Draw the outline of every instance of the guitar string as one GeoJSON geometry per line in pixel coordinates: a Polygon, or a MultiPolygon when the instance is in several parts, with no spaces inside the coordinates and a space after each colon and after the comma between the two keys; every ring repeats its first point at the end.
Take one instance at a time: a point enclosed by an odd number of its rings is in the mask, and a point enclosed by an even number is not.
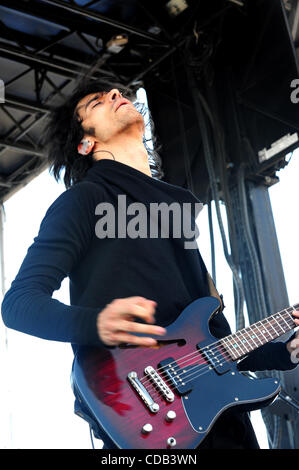
{"type": "MultiPolygon", "coordinates": [[[[210,363],[205,362],[201,362],[199,363],[193,363],[193,367],[187,371],[183,372],[180,375],[178,374],[172,378],[174,379],[172,381],[170,378],[165,382],[169,382],[168,386],[169,385],[171,385],[176,387],[180,387],[180,384],[184,386],[189,382],[195,379],[201,375],[203,374],[201,374],[195,375],[197,376],[191,377],[199,371],[205,373],[210,371],[214,369],[213,368],[210,363]],[[180,378],[178,379],[182,383],[177,383],[177,379],[178,377],[184,377],[184,378],[180,380],[180,378]],[[203,367],[199,367],[204,364],[206,365],[203,367]],[[192,377],[191,379],[187,380],[185,380],[189,378],[192,377]],[[202,371],[207,370],[204,372],[202,371]]],[[[161,397],[161,393],[159,391],[155,386],[153,382],[149,381],[151,382],[147,385],[150,385],[154,391],[154,393],[151,393],[152,398],[156,396],[157,397],[161,397]]],[[[226,361],[226,363],[232,363],[235,361],[231,360],[226,361]]]]}
{"type": "MultiPolygon", "coordinates": [[[[192,379],[186,380],[184,378],[184,386],[190,382],[207,373],[212,371],[214,369],[210,366],[207,368],[203,368],[199,370],[200,373],[191,378],[192,379]]],[[[163,398],[161,395],[161,394],[155,387],[153,383],[151,383],[151,388],[154,390],[150,394],[152,398],[163,398]]],[[[198,370],[197,370],[187,376],[187,378],[191,377],[194,374],[198,372],[198,370]]],[[[228,361],[232,363],[234,362],[232,361],[228,361]]],[[[176,385],[180,386],[180,384],[178,384],[176,385]]]]}
{"type": "MultiPolygon", "coordinates": [[[[199,350],[204,351],[206,348],[213,352],[213,350],[218,349],[218,346],[223,348],[227,352],[229,353],[229,346],[227,344],[223,343],[227,338],[231,338],[235,343],[239,338],[235,337],[241,334],[250,328],[251,330],[255,326],[263,320],[260,321],[249,327],[244,328],[233,334],[223,338],[202,348],[199,350]],[[216,345],[213,349],[210,347],[216,345]],[[225,346],[228,346],[226,349],[225,346]]],[[[167,365],[171,366],[173,363],[176,368],[179,364],[180,366],[179,361],[187,358],[192,355],[198,354],[198,350],[180,358],[176,361],[171,362],[167,365]]],[[[276,324],[273,326],[271,322],[272,320],[275,321],[274,318],[267,322],[270,324],[276,335],[281,335],[287,332],[283,330],[283,333],[280,333],[275,330],[274,326],[277,328],[276,324]]],[[[293,317],[290,316],[288,312],[283,315],[288,315],[288,321],[292,321],[292,325],[287,325],[291,330],[294,326],[293,317]]],[[[243,345],[245,350],[244,354],[247,354],[252,351],[247,351],[245,345],[244,338],[241,344],[243,345]]],[[[263,333],[258,330],[258,334],[255,333],[254,337],[258,337],[258,336],[262,337],[263,333]]],[[[266,340],[269,341],[276,338],[271,338],[271,333],[269,333],[270,337],[266,340]]],[[[164,370],[164,366],[159,368],[155,371],[164,370]]],[[[233,351],[236,352],[231,343],[230,342],[230,346],[233,351]]],[[[247,344],[252,347],[247,339],[246,339],[247,344]]],[[[263,343],[255,347],[260,347],[263,343]]],[[[248,339],[252,341],[252,337],[248,339]]],[[[280,328],[283,328],[280,326],[279,324],[280,328]]]]}
{"type": "MultiPolygon", "coordinates": [[[[214,369],[211,365],[207,365],[204,367],[199,367],[204,363],[198,363],[200,364],[195,364],[195,366],[184,373],[184,385],[185,385],[189,382],[199,377],[205,373],[210,371],[214,369]],[[198,371],[203,373],[198,374],[197,375],[198,371]],[[192,376],[195,374],[197,374],[193,378],[192,376]],[[189,372],[193,370],[193,372],[189,372]],[[187,379],[189,378],[189,380],[185,380],[187,379]],[[190,379],[191,376],[192,378],[190,379]]],[[[151,392],[152,399],[154,396],[161,398],[161,393],[157,389],[151,381],[149,384],[154,391],[155,392],[151,392]]],[[[176,386],[180,386],[180,384],[175,383],[176,386]]],[[[229,362],[233,363],[233,361],[231,360],[227,362],[229,362]]],[[[173,383],[170,384],[173,386],[173,383]]],[[[173,378],[176,379],[176,377],[173,378]]],[[[168,380],[171,381],[171,379],[168,380]]]]}
{"type": "MultiPolygon", "coordinates": [[[[195,379],[196,378],[200,377],[210,372],[212,372],[212,370],[214,369],[210,368],[209,369],[199,374],[195,377],[185,382],[185,384],[195,379]]],[[[178,398],[183,398],[182,396],[178,398]]],[[[158,396],[161,398],[161,395],[158,396]]],[[[156,391],[155,388],[154,390],[156,391]]],[[[168,403],[170,403],[169,401],[168,403]]]]}
{"type": "MultiPolygon", "coordinates": [[[[199,368],[201,367],[196,367],[201,365],[204,363],[195,364],[195,365],[196,366],[191,369],[197,369],[190,374],[190,370],[188,370],[188,374],[184,379],[183,383],[177,383],[175,379],[178,377],[176,375],[174,378],[174,385],[171,380],[172,379],[169,379],[170,385],[177,387],[181,385],[185,386],[187,383],[195,379],[201,375],[212,370],[212,367],[208,364],[207,367],[199,368]],[[190,377],[197,372],[198,372],[198,368],[200,372],[203,372],[203,374],[196,375],[196,376],[189,380],[185,379],[190,377]],[[202,371],[206,370],[205,371],[205,372],[202,371]]],[[[155,392],[151,392],[151,397],[154,398],[161,398],[161,394],[159,391],[151,381],[149,384],[154,391],[155,392]]],[[[232,361],[227,361],[232,363],[234,362],[232,361]]]]}
{"type": "MultiPolygon", "coordinates": [[[[213,370],[213,367],[209,365],[208,370],[207,370],[201,374],[196,375],[196,376],[191,379],[187,380],[184,380],[184,384],[186,384],[194,379],[199,377],[204,374],[213,370]]],[[[188,375],[186,375],[186,378],[188,378],[195,374],[196,372],[196,371],[189,374],[190,370],[188,371],[188,375]]],[[[201,372],[204,369],[206,369],[206,367],[202,368],[201,367],[201,372]]],[[[234,362],[232,359],[231,361],[227,361],[232,363],[234,362]]],[[[196,366],[192,368],[194,369],[198,368],[196,366]]]]}
{"type": "MultiPolygon", "coordinates": [[[[174,377],[172,383],[171,379],[167,380],[169,386],[174,387],[186,386],[187,383],[194,380],[198,377],[204,373],[213,369],[212,365],[207,364],[202,368],[202,362],[200,363],[193,363],[193,367],[187,371],[181,374],[174,377]],[[180,379],[181,376],[184,379],[180,379]]],[[[154,392],[150,391],[152,398],[161,398],[161,393],[163,394],[154,383],[150,382],[146,388],[150,387],[154,392]]],[[[226,361],[226,365],[228,362],[232,363],[234,362],[232,360],[226,361]]]]}
{"type": "MultiPolygon", "coordinates": [[[[205,373],[210,371],[214,369],[213,368],[212,365],[206,362],[202,362],[200,363],[193,363],[193,367],[187,371],[182,371],[181,375],[177,374],[174,378],[173,376],[173,380],[169,379],[168,381],[170,381],[172,385],[177,386],[184,385],[184,386],[191,381],[192,381],[205,373]],[[178,376],[184,378],[180,380],[182,382],[178,384],[176,380],[178,376]],[[205,367],[199,367],[203,364],[205,364],[205,367]],[[198,374],[197,375],[198,371],[203,373],[198,374]],[[203,372],[206,368],[207,370],[203,372]],[[188,379],[190,380],[185,380],[188,379]]],[[[151,394],[152,397],[157,396],[161,397],[160,391],[156,389],[153,383],[151,383],[154,393],[151,394]]],[[[231,359],[227,361],[221,354],[222,362],[217,365],[222,366],[223,362],[230,363],[235,362],[231,359]]]]}
{"type": "MultiPolygon", "coordinates": [[[[201,356],[201,354],[204,350],[209,349],[209,353],[212,354],[214,360],[220,358],[227,361],[227,359],[221,354],[225,354],[229,356],[230,360],[236,360],[247,354],[252,351],[246,351],[246,347],[244,345],[244,338],[242,343],[242,345],[246,352],[243,352],[241,347],[239,344],[237,349],[241,350],[241,356],[233,347],[231,343],[230,346],[232,350],[233,350],[237,357],[235,359],[232,355],[229,350],[228,345],[222,342],[227,338],[227,336],[205,347],[191,353],[173,362],[168,364],[168,366],[173,365],[172,369],[181,370],[181,366],[187,362],[191,360],[197,359],[197,356],[201,356]],[[218,352],[218,356],[213,355],[214,350],[218,352]],[[213,345],[217,345],[212,348],[210,347],[213,345]],[[180,363],[184,359],[186,361],[180,363]]],[[[288,326],[291,330],[294,325],[293,318],[288,311],[282,315],[287,315],[287,319],[282,317],[282,319],[288,326]],[[292,326],[286,322],[288,321],[292,321],[292,326]]],[[[254,333],[254,338],[257,338],[261,343],[256,346],[256,348],[264,344],[266,344],[259,339],[266,336],[258,330],[258,334],[254,333]]],[[[285,333],[285,332],[280,324],[278,324],[283,331],[283,333],[279,334],[275,329],[271,322],[278,322],[273,318],[267,322],[271,325],[276,335],[281,335],[285,333]]],[[[151,377],[145,376],[140,379],[144,386],[147,382],[152,383],[151,377]]],[[[161,370],[164,372],[159,375],[162,377],[167,374],[165,371],[165,367],[162,367],[155,370],[157,372],[161,370]]],[[[251,330],[253,326],[257,326],[262,320],[249,327],[251,330]]],[[[203,360],[205,361],[200,363],[196,365],[208,364],[206,360],[203,360]]],[[[236,345],[239,338],[232,338],[236,345]]],[[[239,335],[244,329],[244,331],[249,329],[245,328],[237,332],[239,335]]],[[[275,338],[266,338],[268,342],[275,338]]],[[[246,340],[247,344],[252,347],[247,339],[246,340]]],[[[234,335],[229,335],[228,337],[232,337],[234,335]]],[[[209,365],[204,366],[209,368],[209,365]]],[[[171,382],[171,379],[166,380],[171,382]]]]}
{"type": "MultiPolygon", "coordinates": [[[[184,380],[183,384],[179,384],[175,383],[175,386],[179,386],[184,384],[184,386],[188,383],[196,379],[202,375],[213,370],[212,366],[208,364],[204,367],[198,367],[204,363],[195,363],[193,367],[186,372],[180,375],[184,377],[183,381],[184,380]],[[198,370],[198,368],[201,373],[197,375],[198,370]],[[197,374],[193,377],[191,377],[195,374],[197,374]],[[185,379],[190,379],[188,380],[185,379]]],[[[151,397],[154,398],[158,397],[161,398],[161,393],[157,390],[152,382],[150,382],[151,387],[154,391],[155,392],[151,392],[151,397]]],[[[232,363],[235,361],[231,360],[230,360],[226,362],[228,362],[232,363]]],[[[172,378],[176,380],[177,377],[172,378]]],[[[171,381],[172,382],[170,378],[169,381],[171,381]]]]}
{"type": "MultiPolygon", "coordinates": [[[[262,322],[266,320],[270,325],[274,331],[275,335],[279,335],[274,338],[272,338],[270,332],[270,338],[267,339],[267,342],[277,338],[279,336],[280,336],[288,331],[283,331],[283,333],[277,332],[274,327],[278,327],[274,324],[274,326],[273,326],[271,322],[274,321],[278,322],[274,319],[270,317],[267,318],[262,320],[261,320],[250,326],[238,331],[237,332],[220,339],[220,340],[214,342],[201,349],[203,351],[210,348],[211,346],[216,345],[215,348],[219,345],[223,347],[224,346],[218,343],[220,343],[229,338],[233,339],[235,343],[237,339],[238,341],[237,335],[243,335],[243,332],[245,332],[262,322]]],[[[292,322],[292,325],[288,325],[288,326],[291,330],[293,328],[297,325],[294,325],[293,318],[290,314],[289,312],[286,312],[282,315],[287,315],[287,319],[292,322]]],[[[171,363],[170,361],[169,365],[170,365],[174,364],[176,367],[176,363],[181,360],[186,358],[191,355],[195,354],[199,351],[195,351],[195,352],[189,354],[178,359],[178,360],[171,363]]],[[[244,346],[245,351],[244,355],[252,351],[246,351],[246,349],[244,346]]],[[[262,333],[258,330],[259,335],[262,337],[263,333],[262,333]]],[[[231,349],[235,351],[231,343],[230,345],[231,349]]],[[[157,372],[161,369],[165,369],[162,366],[160,369],[156,369],[157,372]]],[[[250,345],[249,341],[246,339],[246,343],[250,345]]],[[[263,343],[256,346],[256,348],[260,346],[265,343],[263,343]]],[[[243,338],[242,343],[243,344],[245,344],[243,338]]],[[[273,315],[277,315],[281,313],[280,312],[276,314],[273,315]]],[[[210,351],[213,351],[213,348],[211,348],[210,351]]],[[[265,325],[262,325],[264,329],[265,325]]],[[[255,337],[257,336],[255,333],[255,337]]],[[[282,328],[280,325],[279,326],[282,328]]],[[[267,329],[268,327],[266,326],[267,329]]]]}
{"type": "MultiPolygon", "coordinates": [[[[179,378],[183,376],[184,378],[184,383],[186,383],[186,377],[188,377],[194,374],[194,371],[190,374],[190,370],[199,368],[203,370],[207,368],[211,368],[211,366],[205,359],[204,362],[190,364],[195,366],[185,372],[180,369],[180,374],[176,374],[176,376],[172,378],[174,379],[179,378]],[[205,365],[206,366],[200,368],[204,363],[205,365]]],[[[230,357],[229,361],[220,353],[219,357],[218,355],[213,357],[214,361],[216,357],[216,361],[217,359],[221,358],[222,362],[226,361],[226,362],[231,362],[235,360],[230,357]]],[[[147,377],[149,385],[150,384],[154,385],[151,379],[147,377]]],[[[172,380],[173,379],[169,378],[165,381],[172,384],[172,380]]],[[[236,359],[240,359],[243,355],[247,355],[243,353],[243,354],[236,359]]],[[[199,355],[201,351],[196,351],[197,356],[199,352],[199,355]]],[[[197,359],[197,357],[193,357],[192,360],[197,359]]],[[[162,377],[162,374],[159,375],[162,377]]],[[[156,391],[155,387],[154,390],[156,391]]]]}
{"type": "MultiPolygon", "coordinates": [[[[217,349],[218,355],[212,357],[216,361],[220,359],[223,361],[227,361],[227,358],[223,357],[223,353],[227,354],[229,357],[230,355],[229,360],[236,360],[249,353],[248,352],[248,351],[244,353],[242,350],[242,354],[234,358],[231,356],[226,348],[220,344],[218,345],[220,346],[216,348],[212,348],[211,351],[217,349]],[[219,351],[222,347],[224,350],[224,352],[219,351]]],[[[186,356],[194,356],[191,358],[188,359],[194,360],[196,360],[197,356],[201,356],[201,351],[206,348],[202,348],[202,349],[196,351],[186,356]]],[[[143,381],[143,386],[147,383],[151,384],[153,380],[149,377],[145,377],[139,380],[143,381]]],[[[183,363],[179,364],[178,363],[172,368],[174,373],[174,367],[181,371],[180,373],[182,377],[182,375],[186,373],[181,370],[181,366],[182,364],[183,363]]],[[[205,364],[205,365],[202,369],[210,366],[205,358],[203,362],[197,363],[197,367],[198,366],[205,364]]],[[[165,373],[165,368],[161,368],[163,369],[163,375],[161,372],[160,375],[162,377],[168,373],[166,371],[165,373]]],[[[169,378],[165,381],[171,383],[171,378],[169,378]]],[[[257,347],[261,346],[266,343],[263,343],[257,346],[257,347]]],[[[177,373],[175,375],[181,377],[177,373]]],[[[255,337],[259,336],[255,334],[255,337]]],[[[275,328],[271,325],[273,329],[275,328]]],[[[293,323],[292,321],[292,325],[293,327],[293,323]]],[[[185,363],[188,361],[184,361],[185,363]]],[[[291,325],[288,326],[291,327],[291,325]]],[[[281,335],[283,334],[282,332],[281,335]]],[[[195,363],[191,364],[192,365],[195,363]]]]}
{"type": "MultiPolygon", "coordinates": [[[[177,385],[181,385],[176,381],[182,381],[181,377],[183,376],[185,377],[187,373],[188,373],[195,367],[193,367],[187,371],[180,369],[179,368],[180,372],[176,372],[172,369],[171,373],[173,376],[172,380],[167,374],[167,377],[164,381],[167,385],[173,385],[173,380],[176,384],[177,385]]],[[[186,367],[190,367],[192,366],[199,367],[203,370],[209,367],[210,367],[210,365],[207,360],[204,359],[200,353],[202,351],[198,350],[200,351],[196,351],[197,355],[190,360],[195,361],[200,360],[203,362],[194,362],[189,364],[188,366],[183,366],[186,367]]],[[[143,383],[143,385],[147,385],[151,384],[154,385],[151,379],[147,377],[147,383],[143,383]]],[[[222,356],[223,360],[224,361],[229,362],[227,359],[222,356]]],[[[159,374],[161,378],[163,378],[163,374],[159,374]]],[[[165,376],[167,373],[165,371],[165,376]]],[[[184,382],[185,384],[185,380],[184,378],[184,382]]],[[[232,359],[229,360],[232,361],[232,359]]],[[[214,356],[213,359],[215,358],[214,356]]]]}

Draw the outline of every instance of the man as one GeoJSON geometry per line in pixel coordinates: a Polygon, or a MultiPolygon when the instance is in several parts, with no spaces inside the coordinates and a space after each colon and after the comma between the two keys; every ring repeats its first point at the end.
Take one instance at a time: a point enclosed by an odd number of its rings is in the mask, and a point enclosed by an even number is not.
{"type": "MultiPolygon", "coordinates": [[[[219,297],[198,250],[184,247],[185,236],[175,237],[172,231],[168,238],[115,236],[105,237],[97,230],[102,203],[110,203],[115,209],[120,198],[126,196],[126,207],[141,202],[147,209],[145,221],[149,221],[149,203],[165,203],[169,205],[175,202],[195,205],[198,201],[190,191],[159,180],[159,158],[154,154],[155,165],[151,165],[144,141],[145,124],[142,116],[130,100],[123,97],[117,88],[104,89],[93,83],[76,91],[70,99],[54,113],[48,128],[49,159],[56,179],[64,169],[64,179],[67,189],[49,208],[41,224],[39,233],[29,250],[15,279],[2,304],[2,315],[6,326],[43,338],[71,343],[74,350],[86,345],[113,347],[126,342],[141,346],[153,347],[158,340],[152,337],[163,336],[169,323],[173,322],[184,308],[195,299],[210,295],[219,297]],[[67,275],[70,279],[70,307],[54,299],[52,295],[67,275]]],[[[200,448],[258,448],[257,442],[247,414],[232,410],[221,416],[200,448]]],[[[241,370],[290,369],[296,366],[289,358],[293,348],[290,341],[286,344],[279,342],[263,346],[246,357],[240,364],[241,370]]],[[[230,328],[222,312],[218,312],[210,322],[211,333],[220,338],[230,334],[230,328]]],[[[120,217],[117,213],[111,235],[122,229],[120,217]]]]}

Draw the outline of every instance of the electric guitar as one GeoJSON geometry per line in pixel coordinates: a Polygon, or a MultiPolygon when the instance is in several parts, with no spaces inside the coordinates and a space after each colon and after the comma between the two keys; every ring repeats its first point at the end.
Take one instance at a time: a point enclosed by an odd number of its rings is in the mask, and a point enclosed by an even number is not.
{"type": "Polygon", "coordinates": [[[168,326],[166,335],[158,338],[158,346],[154,348],[138,347],[134,345],[126,344],[110,349],[86,347],[81,349],[75,356],[72,371],[72,384],[78,395],[102,429],[112,440],[118,448],[127,449],[189,449],[196,448],[208,434],[218,417],[228,408],[235,407],[248,411],[269,405],[280,392],[280,384],[277,378],[256,379],[238,371],[236,362],[252,351],[291,330],[296,327],[291,313],[299,304],[281,311],[233,334],[218,340],[210,334],[209,321],[219,309],[219,301],[213,297],[205,297],[197,300],[188,305],[174,322],[168,326]]]}

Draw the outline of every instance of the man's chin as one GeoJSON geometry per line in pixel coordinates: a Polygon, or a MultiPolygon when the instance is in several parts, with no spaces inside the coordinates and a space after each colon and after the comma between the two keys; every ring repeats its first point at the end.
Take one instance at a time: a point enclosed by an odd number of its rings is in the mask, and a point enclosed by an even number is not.
{"type": "Polygon", "coordinates": [[[144,128],[144,121],[142,116],[137,110],[125,105],[124,105],[120,107],[123,108],[121,107],[125,108],[121,111],[121,109],[116,112],[120,111],[119,117],[121,118],[122,123],[126,123],[128,125],[142,125],[144,128]]]}

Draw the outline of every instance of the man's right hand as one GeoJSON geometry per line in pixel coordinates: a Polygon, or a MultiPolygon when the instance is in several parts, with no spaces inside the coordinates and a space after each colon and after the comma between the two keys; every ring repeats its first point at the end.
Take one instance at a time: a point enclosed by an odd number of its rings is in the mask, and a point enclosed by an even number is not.
{"type": "Polygon", "coordinates": [[[140,337],[130,333],[142,333],[148,335],[162,335],[166,333],[165,329],[159,326],[153,325],[154,321],[155,308],[157,304],[155,301],[149,300],[143,297],[132,297],[116,299],[106,306],[99,314],[97,318],[97,327],[99,336],[102,342],[109,346],[114,346],[123,343],[129,343],[141,346],[151,347],[157,345],[157,340],[150,337],[140,337]],[[134,321],[134,318],[140,318],[152,325],[147,325],[134,321]]]}

